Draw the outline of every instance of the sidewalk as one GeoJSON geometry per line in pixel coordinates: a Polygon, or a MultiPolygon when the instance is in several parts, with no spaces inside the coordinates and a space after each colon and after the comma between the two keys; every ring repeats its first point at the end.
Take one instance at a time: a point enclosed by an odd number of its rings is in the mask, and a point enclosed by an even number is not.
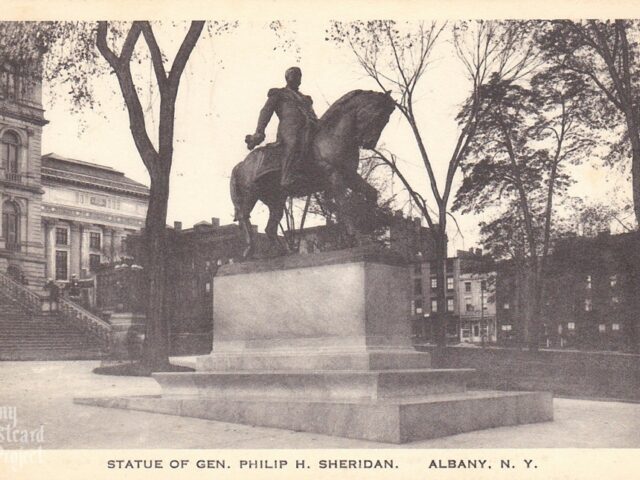
{"type": "Polygon", "coordinates": [[[0,441],[0,448],[34,448],[40,445],[45,449],[112,448],[233,448],[239,449],[260,448],[543,448],[560,447],[583,448],[611,448],[640,447],[640,404],[564,399],[554,399],[555,421],[546,423],[493,429],[401,445],[394,445],[267,428],[233,424],[159,414],[77,405],[72,402],[74,396],[156,395],[161,391],[152,378],[96,376],[90,372],[100,362],[0,362],[0,416],[0,425],[7,425],[11,406],[16,408],[16,429],[33,431],[43,426],[44,440],[37,445],[0,441]]]}

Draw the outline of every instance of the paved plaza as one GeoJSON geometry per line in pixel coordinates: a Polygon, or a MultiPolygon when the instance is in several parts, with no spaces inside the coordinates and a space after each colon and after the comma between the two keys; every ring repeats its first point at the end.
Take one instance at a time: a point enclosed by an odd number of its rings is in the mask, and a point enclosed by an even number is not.
{"type": "MultiPolygon", "coordinates": [[[[152,378],[100,376],[90,373],[100,362],[51,362],[0,362],[0,413],[6,418],[15,406],[15,430],[42,431],[42,438],[37,440],[42,447],[50,449],[107,448],[353,448],[542,448],[553,447],[592,448],[607,447],[611,448],[640,447],[640,404],[569,399],[554,399],[554,422],[492,429],[400,445],[385,444],[314,434],[134,411],[110,409],[74,404],[73,397],[137,395],[157,395],[161,391],[152,378]]],[[[23,443],[8,442],[4,438],[0,448],[30,448],[23,443]]],[[[2,417],[0,424],[7,425],[7,419],[2,417]]]]}

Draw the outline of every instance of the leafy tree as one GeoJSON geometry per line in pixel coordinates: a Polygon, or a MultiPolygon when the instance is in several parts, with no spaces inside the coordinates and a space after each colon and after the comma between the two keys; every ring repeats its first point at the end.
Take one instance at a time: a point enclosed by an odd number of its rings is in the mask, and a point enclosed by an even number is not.
{"type": "Polygon", "coordinates": [[[438,308],[435,325],[437,345],[446,346],[446,298],[447,216],[454,177],[467,153],[471,141],[474,137],[481,112],[484,85],[492,78],[514,80],[525,74],[536,61],[534,49],[527,44],[528,32],[521,22],[478,21],[457,23],[452,25],[420,22],[398,22],[386,20],[333,22],[327,34],[327,40],[349,47],[362,70],[384,91],[391,90],[397,108],[411,129],[418,155],[426,170],[428,181],[426,185],[411,182],[403,175],[394,159],[381,150],[376,151],[377,156],[396,172],[431,229],[435,232],[436,256],[435,269],[440,287],[437,292],[438,308]],[[446,163],[446,174],[443,182],[437,179],[434,160],[429,154],[430,148],[425,142],[415,103],[422,80],[428,72],[434,49],[445,31],[450,31],[455,52],[462,63],[469,82],[469,99],[467,106],[456,119],[460,126],[459,134],[446,163]],[[429,196],[434,199],[436,215],[432,214],[425,200],[429,196]]]}
{"type": "Polygon", "coordinates": [[[547,23],[540,36],[546,58],[568,82],[580,82],[585,88],[582,95],[584,103],[589,105],[593,113],[591,119],[594,124],[606,129],[610,136],[610,154],[607,158],[610,163],[621,165],[626,168],[631,159],[631,178],[636,225],[640,225],[640,48],[638,41],[640,32],[640,21],[617,19],[604,21],[596,20],[577,21],[561,20],[547,23]]]}
{"type": "MultiPolygon", "coordinates": [[[[175,108],[180,83],[186,64],[205,27],[205,21],[192,21],[173,60],[169,62],[158,43],[152,22],[138,21],[130,23],[101,22],[0,22],[0,60],[15,66],[23,77],[32,79],[31,85],[40,79],[69,87],[69,100],[75,111],[95,106],[97,96],[92,88],[94,80],[108,72],[114,73],[129,116],[129,126],[136,148],[150,176],[150,195],[144,232],[146,249],[144,261],[148,292],[146,303],[146,333],[140,372],[146,374],[173,368],[169,363],[169,323],[165,313],[166,280],[165,273],[166,240],[165,231],[171,167],[173,159],[175,108]],[[143,58],[149,59],[152,64],[160,100],[158,131],[152,133],[148,127],[132,67],[143,58]],[[157,144],[152,141],[153,133],[157,133],[157,144]]],[[[208,24],[209,34],[217,34],[227,31],[232,25],[225,22],[208,24]]]]}
{"type": "Polygon", "coordinates": [[[523,291],[516,293],[522,298],[523,336],[531,349],[536,349],[539,341],[541,308],[545,267],[552,245],[552,239],[562,234],[566,227],[564,223],[557,221],[556,208],[558,199],[563,199],[572,180],[568,168],[588,158],[596,143],[584,119],[584,106],[581,102],[580,85],[574,82],[565,82],[552,70],[545,69],[535,74],[531,80],[520,82],[493,80],[487,85],[482,104],[482,112],[475,136],[469,148],[468,162],[463,165],[464,179],[456,195],[453,209],[466,213],[497,212],[493,220],[480,224],[484,246],[497,258],[509,258],[515,265],[523,291]]]}

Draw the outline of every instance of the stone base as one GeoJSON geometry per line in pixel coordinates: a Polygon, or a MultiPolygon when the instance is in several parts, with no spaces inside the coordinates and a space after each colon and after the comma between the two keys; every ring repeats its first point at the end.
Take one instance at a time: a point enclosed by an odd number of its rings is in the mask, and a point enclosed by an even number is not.
{"type": "Polygon", "coordinates": [[[201,356],[196,359],[196,371],[202,371],[272,371],[283,371],[298,370],[313,371],[336,370],[382,370],[407,368],[412,369],[427,368],[431,366],[429,353],[413,351],[407,349],[399,350],[348,351],[328,352],[321,353],[314,351],[301,352],[300,350],[265,352],[252,351],[241,353],[213,353],[207,356],[201,356]]]}
{"type": "Polygon", "coordinates": [[[314,401],[316,400],[387,399],[465,392],[467,382],[474,370],[470,369],[404,369],[402,370],[368,371],[289,371],[283,372],[269,371],[170,373],[156,373],[152,376],[160,385],[164,395],[201,395],[218,399],[269,399],[273,398],[314,401]]]}
{"type": "Polygon", "coordinates": [[[214,326],[212,354],[197,358],[195,373],[157,373],[152,376],[162,387],[163,397],[77,399],[77,403],[139,410],[394,443],[426,439],[486,428],[552,420],[552,398],[550,393],[511,392],[467,392],[466,386],[473,369],[431,369],[430,354],[415,351],[411,344],[409,282],[408,269],[391,258],[362,251],[353,251],[290,257],[221,267],[214,280],[214,326]]]}
{"type": "Polygon", "coordinates": [[[158,397],[79,398],[74,401],[79,404],[144,411],[235,423],[293,430],[397,444],[483,429],[553,420],[552,395],[545,392],[510,392],[476,391],[400,399],[356,400],[320,400],[314,401],[270,398],[258,399],[219,399],[197,395],[166,395],[158,397]]]}

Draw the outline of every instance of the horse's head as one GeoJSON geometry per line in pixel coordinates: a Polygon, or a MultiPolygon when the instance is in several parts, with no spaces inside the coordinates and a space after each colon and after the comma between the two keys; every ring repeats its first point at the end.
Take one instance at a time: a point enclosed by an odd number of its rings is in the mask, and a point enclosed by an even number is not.
{"type": "Polygon", "coordinates": [[[340,120],[346,116],[354,118],[354,127],[356,131],[350,134],[356,141],[358,146],[368,149],[375,148],[383,129],[395,107],[395,103],[391,97],[390,92],[384,93],[372,91],[355,90],[346,94],[334,103],[321,118],[321,122],[327,129],[340,124],[340,120]]]}
{"type": "Polygon", "coordinates": [[[366,149],[374,149],[381,135],[382,131],[388,122],[391,115],[395,108],[395,104],[389,92],[385,93],[370,91],[364,91],[357,97],[356,124],[358,145],[366,149]]]}

